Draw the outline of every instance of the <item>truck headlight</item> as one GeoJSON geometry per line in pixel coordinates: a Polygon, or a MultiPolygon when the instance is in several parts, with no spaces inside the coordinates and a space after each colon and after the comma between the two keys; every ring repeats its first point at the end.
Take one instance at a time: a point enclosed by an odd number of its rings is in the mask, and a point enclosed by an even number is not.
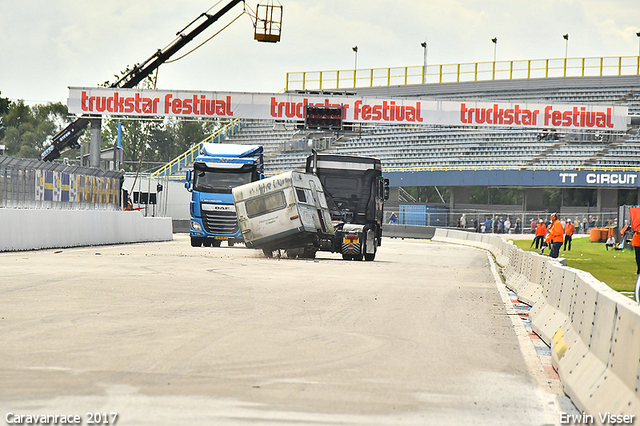
{"type": "Polygon", "coordinates": [[[191,221],[191,229],[198,231],[202,231],[203,230],[201,226],[198,222],[194,221],[191,221]]]}

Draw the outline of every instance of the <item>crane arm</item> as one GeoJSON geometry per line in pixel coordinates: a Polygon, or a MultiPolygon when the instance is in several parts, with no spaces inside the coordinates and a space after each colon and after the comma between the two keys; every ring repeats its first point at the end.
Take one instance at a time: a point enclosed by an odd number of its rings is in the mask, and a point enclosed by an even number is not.
{"type": "MultiPolygon", "coordinates": [[[[137,65],[110,87],[130,88],[134,87],[198,35],[224,15],[236,5],[245,0],[232,0],[216,13],[212,15],[205,13],[202,14],[177,34],[178,38],[163,50],[160,49],[145,61],[137,65]],[[188,33],[184,32],[203,16],[205,19],[188,33]]],[[[64,152],[69,149],[77,147],[77,139],[93,117],[84,115],[79,117],[62,130],[52,137],[52,142],[46,150],[41,153],[41,160],[46,161],[52,161],[57,158],[64,152]]]]}

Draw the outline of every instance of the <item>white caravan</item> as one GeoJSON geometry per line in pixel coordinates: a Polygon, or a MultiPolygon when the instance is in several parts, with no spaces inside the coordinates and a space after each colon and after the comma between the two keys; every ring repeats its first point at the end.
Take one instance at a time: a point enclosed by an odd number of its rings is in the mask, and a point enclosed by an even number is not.
{"type": "Polygon", "coordinates": [[[314,175],[295,171],[282,174],[236,187],[232,191],[239,225],[246,247],[260,248],[270,258],[275,250],[285,249],[289,255],[298,255],[302,257],[314,257],[318,248],[313,245],[323,238],[331,238],[335,233],[323,188],[318,178],[314,175]]]}

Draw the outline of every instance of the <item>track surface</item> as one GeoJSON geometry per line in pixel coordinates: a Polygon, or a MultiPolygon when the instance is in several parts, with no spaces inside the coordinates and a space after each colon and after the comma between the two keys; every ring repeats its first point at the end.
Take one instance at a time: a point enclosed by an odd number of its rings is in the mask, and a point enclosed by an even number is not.
{"type": "Polygon", "coordinates": [[[240,247],[191,248],[186,235],[177,235],[172,242],[0,254],[0,412],[3,424],[10,424],[8,415],[77,415],[88,425],[89,413],[118,413],[117,425],[265,425],[269,424],[358,425],[529,425],[558,424],[560,417],[555,391],[536,376],[536,359],[522,340],[485,251],[419,240],[385,239],[374,262],[345,262],[336,254],[320,253],[316,260],[266,259],[261,252],[240,247]]]}

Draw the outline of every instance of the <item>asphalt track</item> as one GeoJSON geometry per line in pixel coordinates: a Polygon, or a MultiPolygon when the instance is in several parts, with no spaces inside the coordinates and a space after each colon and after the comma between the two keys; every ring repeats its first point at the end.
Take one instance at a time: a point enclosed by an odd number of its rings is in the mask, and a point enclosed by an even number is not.
{"type": "Polygon", "coordinates": [[[13,424],[18,415],[77,415],[85,426],[100,413],[100,425],[117,413],[116,425],[533,425],[558,424],[563,409],[557,394],[561,392],[544,378],[539,360],[513,309],[486,251],[420,240],[384,239],[375,262],[347,262],[335,254],[321,252],[315,260],[266,259],[261,252],[240,247],[191,248],[186,235],[178,235],[170,242],[49,250],[0,254],[0,424],[13,424]]]}

